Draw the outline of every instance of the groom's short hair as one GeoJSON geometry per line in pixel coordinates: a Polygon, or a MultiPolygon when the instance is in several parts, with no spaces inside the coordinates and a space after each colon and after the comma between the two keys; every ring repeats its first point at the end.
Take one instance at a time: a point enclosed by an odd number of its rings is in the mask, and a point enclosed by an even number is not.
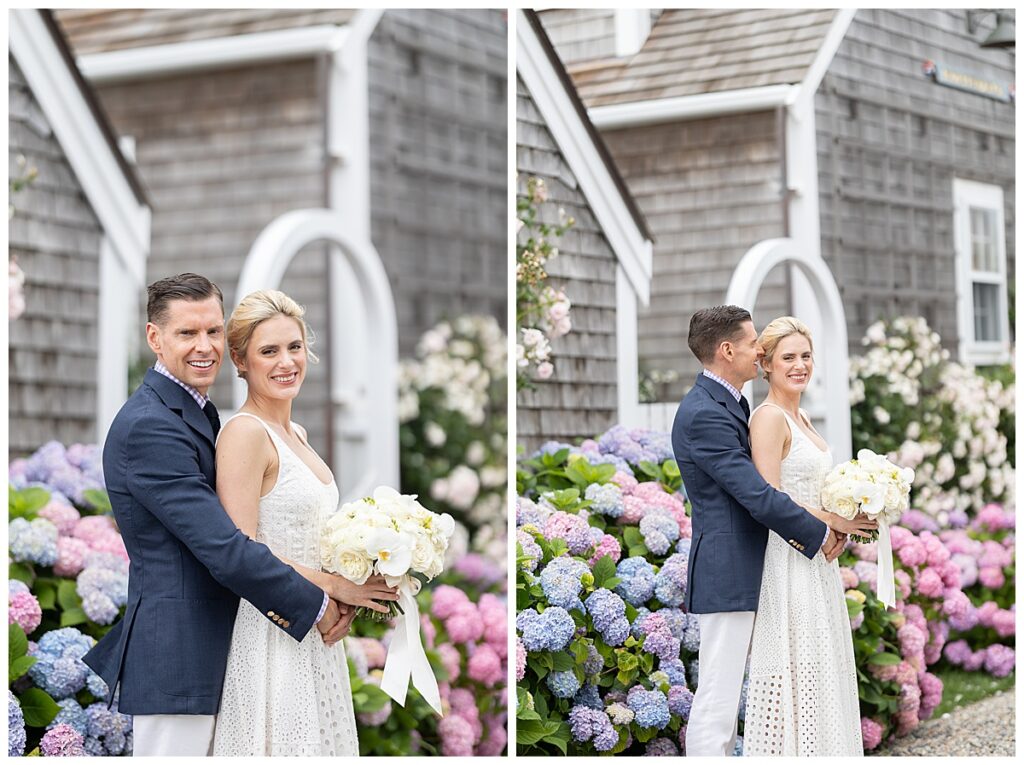
{"type": "Polygon", "coordinates": [[[184,273],[156,281],[148,286],[147,321],[160,326],[166,320],[170,303],[174,300],[185,300],[197,302],[213,297],[218,299],[223,309],[223,296],[219,287],[205,277],[192,273],[184,273]]]}
{"type": "Polygon", "coordinates": [[[753,321],[751,315],[746,309],[731,305],[723,305],[701,309],[694,313],[689,323],[688,345],[693,354],[705,365],[714,360],[716,350],[722,342],[735,339],[740,333],[743,322],[753,321]]]}

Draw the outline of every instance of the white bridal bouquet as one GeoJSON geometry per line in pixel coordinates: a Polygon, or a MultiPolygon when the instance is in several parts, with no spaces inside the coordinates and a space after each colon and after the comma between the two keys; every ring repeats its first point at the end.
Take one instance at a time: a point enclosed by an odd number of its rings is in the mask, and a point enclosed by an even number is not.
{"type": "Polygon", "coordinates": [[[822,491],[822,504],[825,509],[849,520],[861,513],[878,522],[878,573],[876,590],[879,600],[886,606],[895,606],[895,586],[889,525],[896,523],[909,506],[910,489],[914,479],[914,471],[894,464],[885,457],[866,449],[860,449],[856,459],[835,466],[825,479],[822,491]]]}
{"type": "Polygon", "coordinates": [[[422,506],[414,495],[404,495],[389,487],[381,486],[374,490],[373,495],[345,504],[325,521],[321,537],[320,557],[323,570],[340,575],[357,584],[363,584],[373,574],[383,575],[388,585],[399,587],[399,600],[387,602],[393,609],[386,614],[362,608],[359,615],[369,615],[376,619],[387,620],[401,613],[389,650],[380,687],[399,704],[404,705],[409,679],[433,708],[440,715],[439,691],[419,638],[420,621],[415,597],[422,584],[413,574],[419,574],[429,581],[442,572],[445,554],[456,525],[450,515],[431,512],[422,506]]]}

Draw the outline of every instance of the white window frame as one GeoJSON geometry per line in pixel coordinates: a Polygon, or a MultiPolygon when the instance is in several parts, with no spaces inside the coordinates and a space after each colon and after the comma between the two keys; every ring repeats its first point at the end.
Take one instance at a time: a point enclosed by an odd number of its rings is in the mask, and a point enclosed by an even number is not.
{"type": "Polygon", "coordinates": [[[1011,358],[1008,310],[1004,201],[1003,190],[1000,186],[953,178],[954,213],[954,244],[956,259],[957,310],[959,338],[959,358],[964,364],[987,365],[1009,363],[1011,358]],[[973,269],[970,208],[984,208],[995,212],[996,228],[997,272],[977,271],[973,269]],[[995,341],[979,341],[975,339],[973,286],[976,282],[998,286],[998,324],[1000,339],[995,341]]]}

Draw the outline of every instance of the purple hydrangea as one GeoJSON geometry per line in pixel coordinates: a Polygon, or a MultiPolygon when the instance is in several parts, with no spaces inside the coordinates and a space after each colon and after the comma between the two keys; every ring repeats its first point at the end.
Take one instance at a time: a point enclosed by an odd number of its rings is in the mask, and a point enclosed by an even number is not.
{"type": "Polygon", "coordinates": [[[586,608],[592,619],[596,630],[601,634],[602,638],[607,645],[616,646],[625,641],[629,634],[630,625],[625,615],[625,604],[620,596],[615,593],[604,588],[599,588],[590,594],[586,602],[586,608]]]}
{"type": "Polygon", "coordinates": [[[516,620],[517,629],[521,632],[523,644],[527,651],[533,652],[545,650],[556,651],[563,649],[571,640],[577,628],[571,615],[563,608],[556,606],[550,606],[542,614],[531,608],[519,613],[516,620]]]}
{"type": "Polygon", "coordinates": [[[96,702],[85,709],[89,722],[88,735],[85,742],[86,751],[94,756],[130,754],[131,747],[132,717],[107,708],[104,702],[96,702]]]}
{"type": "MultiPolygon", "coordinates": [[[[82,607],[89,619],[98,624],[110,624],[117,619],[120,607],[126,604],[128,595],[128,564],[122,560],[118,560],[118,571],[103,565],[88,565],[80,574],[77,581],[77,591],[82,600],[82,607]]],[[[103,560],[110,558],[117,560],[114,556],[106,556],[103,560]]]]}
{"type": "Polygon", "coordinates": [[[687,686],[685,666],[681,659],[676,658],[666,661],[662,661],[659,666],[661,671],[665,672],[671,686],[687,686]]]}
{"type": "Polygon", "coordinates": [[[639,523],[639,529],[643,537],[645,545],[651,553],[661,556],[667,553],[672,543],[679,539],[679,525],[668,510],[656,506],[649,509],[639,523]]]}
{"type": "Polygon", "coordinates": [[[627,696],[627,705],[634,713],[636,722],[640,727],[662,729],[670,723],[670,714],[666,695],[659,690],[649,691],[638,685],[631,688],[627,696]]]}
{"type": "Polygon", "coordinates": [[[667,625],[659,614],[652,614],[644,621],[642,629],[645,636],[643,644],[643,650],[656,656],[663,661],[668,661],[679,656],[680,640],[672,635],[667,625]]]}
{"type": "Polygon", "coordinates": [[[580,689],[580,684],[575,674],[572,670],[557,672],[550,672],[546,678],[546,684],[556,698],[573,698],[580,689]]]}
{"type": "MultiPolygon", "coordinates": [[[[686,612],[684,616],[684,623],[683,632],[681,636],[681,644],[689,653],[698,653],[700,644],[700,628],[698,616],[686,612]]],[[[696,678],[694,677],[692,682],[696,683],[696,678]]]]}
{"type": "Polygon", "coordinates": [[[669,690],[668,697],[668,705],[671,713],[677,715],[684,720],[688,720],[693,700],[693,694],[688,688],[683,685],[672,685],[669,690]]]}
{"type": "Polygon", "coordinates": [[[667,558],[655,578],[654,596],[663,604],[673,607],[683,605],[687,583],[687,556],[680,553],[676,553],[667,558]]]}
{"type": "Polygon", "coordinates": [[[542,551],[539,545],[531,534],[521,529],[517,531],[516,538],[523,551],[523,555],[530,559],[522,563],[523,568],[529,571],[535,571],[538,564],[542,556],[542,551]]]}
{"type": "Polygon", "coordinates": [[[613,518],[618,518],[622,514],[624,507],[622,490],[615,483],[601,484],[593,483],[587,486],[585,493],[585,499],[592,501],[590,511],[613,518]]]}
{"type": "Polygon", "coordinates": [[[24,717],[17,697],[9,689],[8,740],[8,757],[19,757],[25,755],[26,735],[24,717]]]}
{"type": "Polygon", "coordinates": [[[663,620],[674,637],[681,638],[686,625],[686,613],[679,608],[669,607],[660,609],[657,613],[663,620]]]}
{"type": "Polygon", "coordinates": [[[517,497],[516,506],[516,526],[534,525],[539,529],[543,528],[544,522],[553,512],[548,508],[539,506],[529,499],[524,497],[517,497]]]}
{"type": "Polygon", "coordinates": [[[596,750],[604,752],[613,749],[618,742],[618,736],[607,713],[601,709],[595,709],[585,706],[574,706],[569,713],[569,722],[574,740],[581,743],[592,740],[596,750]]]}
{"type": "Polygon", "coordinates": [[[44,518],[39,518],[29,521],[24,518],[16,518],[9,523],[9,552],[14,561],[35,563],[44,566],[52,566],[57,562],[58,556],[57,544],[58,532],[56,525],[44,518]]]}
{"type": "Polygon", "coordinates": [[[674,742],[668,738],[661,737],[654,739],[647,744],[644,756],[678,756],[679,752],[674,742]]]}
{"type": "Polygon", "coordinates": [[[593,676],[599,673],[604,668],[604,659],[593,643],[587,642],[587,657],[583,666],[584,671],[587,676],[593,676]]]}
{"type": "Polygon", "coordinates": [[[50,729],[62,724],[68,725],[80,733],[84,737],[88,734],[89,719],[85,711],[72,696],[68,698],[59,700],[57,703],[61,709],[56,716],[46,727],[50,729]]]}
{"type": "Polygon", "coordinates": [[[587,564],[579,559],[564,556],[551,560],[540,574],[540,584],[550,605],[571,609],[585,610],[579,596],[583,588],[581,577],[590,570],[587,564]]]}
{"type": "Polygon", "coordinates": [[[579,515],[558,511],[551,515],[544,523],[543,532],[544,536],[549,539],[561,539],[565,541],[571,555],[584,555],[593,545],[590,533],[590,527],[585,518],[579,515]]]}
{"type": "Polygon", "coordinates": [[[40,751],[43,756],[54,757],[84,756],[86,752],[84,745],[84,738],[81,733],[77,731],[69,725],[62,723],[49,730],[42,738],[40,742],[40,751]]]}
{"type": "Polygon", "coordinates": [[[653,566],[643,557],[635,556],[620,561],[617,567],[617,576],[621,579],[615,590],[623,599],[632,605],[638,607],[650,599],[654,591],[655,572],[653,566]]]}
{"type": "Polygon", "coordinates": [[[987,648],[985,652],[984,665],[986,671],[995,677],[1006,677],[1009,673],[1013,671],[1015,663],[1015,653],[1014,649],[998,643],[994,643],[987,648]]]}
{"type": "Polygon", "coordinates": [[[637,433],[632,433],[619,424],[610,429],[598,439],[598,446],[603,454],[616,456],[628,463],[638,465],[642,462],[660,462],[658,453],[646,447],[632,437],[637,433]]]}

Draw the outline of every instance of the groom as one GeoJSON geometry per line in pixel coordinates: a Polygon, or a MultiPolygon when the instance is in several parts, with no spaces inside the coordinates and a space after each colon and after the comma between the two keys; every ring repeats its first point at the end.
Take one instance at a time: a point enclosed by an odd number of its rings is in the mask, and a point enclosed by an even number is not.
{"type": "Polygon", "coordinates": [[[753,465],[749,441],[749,407],[739,390],[758,375],[758,360],[763,356],[749,311],[735,306],[720,306],[696,311],[689,324],[688,346],[705,368],[679,406],[672,430],[672,447],[692,509],[692,535],[684,609],[700,616],[699,681],[686,732],[686,756],[731,755],[736,735],[738,708],[758,600],[769,528],[810,560],[821,548],[831,561],[840,553],[844,541],[819,520],[767,483],[753,465]]]}
{"type": "Polygon", "coordinates": [[[113,511],[130,558],[129,591],[125,615],[83,659],[109,686],[108,706],[119,686],[119,711],[134,715],[134,755],[207,755],[212,738],[239,596],[249,601],[289,637],[300,641],[314,624],[330,645],[346,633],[355,609],[341,613],[332,593],[319,589],[273,555],[267,547],[248,538],[233,523],[215,495],[214,446],[221,422],[208,394],[224,355],[224,317],[221,290],[203,276],[183,274],[156,282],[148,287],[147,340],[158,361],[112,422],[103,450],[103,469],[113,511]]]}

